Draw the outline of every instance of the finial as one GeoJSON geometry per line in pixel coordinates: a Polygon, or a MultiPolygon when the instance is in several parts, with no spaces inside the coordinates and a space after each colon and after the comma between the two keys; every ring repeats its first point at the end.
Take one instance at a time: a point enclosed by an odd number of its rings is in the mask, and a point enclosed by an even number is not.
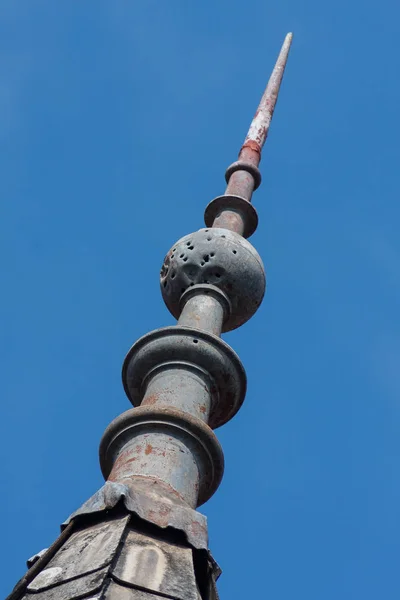
{"type": "Polygon", "coordinates": [[[166,255],[160,277],[161,291],[165,304],[178,321],[176,325],[156,329],[143,336],[131,347],[124,361],[122,376],[125,391],[134,408],[118,416],[105,431],[100,446],[100,464],[106,483],[65,522],[66,526],[58,540],[43,554],[39,555],[7,600],[58,598],[65,600],[106,597],[110,600],[138,597],[155,598],[218,598],[215,582],[221,571],[209,552],[206,517],[195,510],[213,495],[221,481],[224,468],[223,451],[213,430],[232,419],[243,403],[246,391],[246,373],[238,356],[220,336],[242,325],[253,316],[261,304],[266,288],[265,272],[260,255],[246,239],[257,227],[257,214],[249,199],[260,181],[258,165],[274,111],[292,37],[288,34],[237,161],[227,172],[228,187],[226,194],[213,200],[205,210],[206,227],[178,239],[166,255]]]}
{"type": "Polygon", "coordinates": [[[270,78],[239,154],[238,160],[229,166],[225,174],[227,185],[224,195],[215,198],[207,207],[205,213],[205,222],[208,227],[220,227],[232,230],[247,238],[252,235],[257,227],[258,219],[256,211],[250,203],[253,191],[257,189],[261,182],[261,175],[258,168],[261,158],[261,151],[267,137],[278,96],[292,40],[293,34],[288,32],[285,39],[276,63],[270,78]]]}
{"type": "Polygon", "coordinates": [[[250,127],[244,143],[239,154],[239,160],[246,160],[258,167],[261,157],[261,151],[268,134],[276,103],[278,98],[279,91],[286,65],[290,48],[292,42],[293,34],[288,32],[285,39],[276,63],[250,127]]]}

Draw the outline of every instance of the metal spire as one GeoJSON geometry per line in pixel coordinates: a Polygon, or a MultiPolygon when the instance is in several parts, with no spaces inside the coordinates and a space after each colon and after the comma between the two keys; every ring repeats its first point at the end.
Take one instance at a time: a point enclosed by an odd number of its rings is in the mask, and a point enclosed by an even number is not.
{"type": "Polygon", "coordinates": [[[258,167],[261,157],[262,148],[268,135],[271,122],[278,97],[280,87],[287,62],[293,34],[288,32],[274,68],[250,127],[244,143],[239,154],[239,159],[253,164],[258,167]]]}
{"type": "Polygon", "coordinates": [[[100,463],[106,484],[64,523],[62,534],[47,551],[39,553],[28,562],[29,569],[7,600],[72,600],[85,597],[89,600],[217,600],[215,583],[220,571],[209,551],[206,518],[196,509],[213,495],[222,479],[224,462],[222,450],[213,430],[230,420],[242,405],[246,390],[246,375],[238,356],[220,337],[221,332],[235,329],[251,318],[261,304],[265,290],[265,272],[260,256],[247,239],[257,226],[257,214],[250,202],[252,193],[261,182],[258,164],[274,111],[292,37],[288,34],[237,161],[227,169],[227,192],[210,202],[205,213],[206,228],[185,236],[176,242],[165,258],[160,277],[161,291],[165,304],[178,321],[177,325],[152,331],[137,341],[128,352],[123,365],[122,378],[125,391],[134,408],[117,417],[106,430],[100,443],[100,463]]]}
{"type": "Polygon", "coordinates": [[[207,226],[227,227],[246,237],[250,237],[257,227],[258,222],[257,215],[254,209],[243,201],[251,202],[252,194],[259,186],[261,182],[261,176],[258,166],[260,162],[262,149],[268,135],[271,122],[277,101],[293,37],[293,33],[288,33],[283,44],[274,68],[239,154],[238,161],[228,167],[226,174],[227,187],[224,196],[216,198],[207,208],[205,217],[207,226]]]}

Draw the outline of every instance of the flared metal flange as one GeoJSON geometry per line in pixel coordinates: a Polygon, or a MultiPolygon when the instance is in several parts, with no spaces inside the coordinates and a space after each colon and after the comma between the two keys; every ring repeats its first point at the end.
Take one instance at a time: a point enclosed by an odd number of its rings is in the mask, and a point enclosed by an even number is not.
{"type": "Polygon", "coordinates": [[[209,425],[214,429],[229,421],[236,413],[244,401],[246,390],[246,376],[244,368],[238,356],[228,344],[215,335],[194,328],[173,326],[156,330],[147,334],[138,340],[130,349],[123,364],[122,377],[125,392],[134,406],[140,405],[145,391],[145,382],[148,375],[154,368],[165,364],[177,367],[192,366],[207,373],[210,380],[211,406],[209,425]]]}
{"type": "MultiPolygon", "coordinates": [[[[101,440],[99,451],[100,464],[104,479],[108,478],[114,466],[116,460],[125,447],[131,445],[140,452],[140,447],[136,447],[136,437],[148,434],[148,439],[155,439],[154,435],[161,433],[168,435],[169,439],[184,445],[193,456],[198,468],[199,476],[198,500],[197,507],[204,503],[214,494],[222,479],[224,468],[224,458],[222,449],[215,435],[209,426],[199,419],[179,410],[169,407],[142,407],[128,410],[116,418],[106,429],[101,440]]],[[[170,459],[170,456],[157,456],[157,462],[162,473],[162,462],[170,459]]],[[[146,477],[146,469],[141,465],[141,472],[135,476],[146,477]]],[[[149,442],[149,450],[145,449],[145,454],[150,457],[152,450],[149,442]]],[[[192,480],[184,481],[183,485],[189,486],[194,484],[192,480]]],[[[181,478],[185,479],[185,472],[178,468],[181,478]]],[[[133,470],[134,463],[130,462],[133,470]]],[[[131,457],[126,462],[132,461],[131,457]]],[[[169,481],[164,482],[171,485],[169,481]]]]}
{"type": "Polygon", "coordinates": [[[233,195],[223,195],[215,198],[207,205],[204,216],[204,220],[207,227],[212,227],[215,220],[224,211],[238,212],[242,220],[244,229],[242,234],[244,238],[248,238],[256,231],[258,224],[258,218],[257,211],[251,203],[242,197],[233,195]]]}
{"type": "Polygon", "coordinates": [[[260,186],[262,178],[261,173],[257,166],[249,162],[246,162],[242,160],[238,160],[230,165],[226,170],[225,175],[225,179],[228,184],[230,179],[230,178],[233,173],[237,171],[245,171],[251,174],[254,180],[254,191],[260,186]]]}

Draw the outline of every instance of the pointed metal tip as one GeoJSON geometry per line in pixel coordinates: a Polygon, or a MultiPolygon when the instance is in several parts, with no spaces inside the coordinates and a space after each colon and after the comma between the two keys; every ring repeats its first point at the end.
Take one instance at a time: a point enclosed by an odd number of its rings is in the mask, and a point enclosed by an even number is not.
{"type": "Polygon", "coordinates": [[[288,58],[289,52],[293,37],[293,33],[289,32],[286,36],[274,68],[253,120],[250,127],[243,146],[238,157],[242,156],[243,152],[247,154],[247,149],[256,154],[256,160],[251,161],[258,164],[261,157],[261,151],[267,137],[278,96],[281,83],[288,58]]]}
{"type": "Polygon", "coordinates": [[[292,42],[293,38],[293,34],[294,33],[290,32],[286,34],[278,59],[282,57],[284,58],[285,62],[287,61],[288,53],[290,49],[292,42]]]}

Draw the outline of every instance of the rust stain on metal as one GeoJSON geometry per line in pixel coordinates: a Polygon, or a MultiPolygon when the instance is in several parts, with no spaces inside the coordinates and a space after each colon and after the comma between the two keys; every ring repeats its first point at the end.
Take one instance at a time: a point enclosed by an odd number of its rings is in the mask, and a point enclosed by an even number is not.
{"type": "Polygon", "coordinates": [[[152,395],[145,396],[143,400],[142,405],[153,405],[157,403],[159,399],[158,394],[150,394],[152,395]]]}
{"type": "Polygon", "coordinates": [[[243,232],[243,218],[241,214],[235,211],[229,210],[224,210],[221,214],[217,216],[213,224],[213,227],[218,227],[225,228],[240,234],[243,232]]]}
{"type": "Polygon", "coordinates": [[[162,527],[166,527],[168,525],[172,507],[165,504],[160,504],[157,511],[151,509],[147,511],[147,516],[149,520],[158,525],[162,527]]]}
{"type": "Polygon", "coordinates": [[[248,148],[256,152],[261,155],[261,147],[258,141],[252,140],[246,140],[242,147],[242,151],[244,148],[248,148]]]}
{"type": "MultiPolygon", "coordinates": [[[[213,236],[198,237],[197,232],[187,236],[184,249],[179,243],[166,255],[161,271],[161,283],[165,302],[175,294],[171,281],[177,277],[176,304],[186,320],[178,323],[178,328],[168,327],[144,336],[130,350],[123,366],[124,387],[132,401],[136,398],[146,405],[119,416],[105,432],[100,449],[101,468],[108,482],[83,507],[72,516],[58,546],[54,545],[23,578],[23,587],[15,588],[19,599],[29,583],[28,593],[50,598],[62,597],[52,588],[59,583],[73,581],[71,589],[63,598],[104,597],[96,577],[112,576],[131,587],[133,594],[146,590],[166,598],[199,598],[199,587],[195,584],[191,547],[177,545],[167,532],[164,536],[134,532],[134,520],[125,536],[124,530],[130,519],[129,514],[122,518],[120,512],[100,518],[96,524],[80,522],[76,532],[72,532],[74,519],[85,514],[109,511],[123,501],[126,511],[159,526],[173,528],[184,533],[190,546],[204,550],[208,547],[206,519],[194,510],[215,492],[222,477],[224,462],[221,448],[210,426],[222,424],[231,418],[244,398],[246,379],[242,365],[229,346],[217,342],[225,322],[236,310],[239,315],[236,326],[252,316],[262,299],[265,287],[265,275],[258,255],[250,245],[252,259],[245,259],[244,242],[237,237],[249,237],[258,224],[255,209],[249,204],[253,191],[262,183],[258,167],[263,146],[267,138],[285,68],[293,34],[288,34],[239,154],[239,160],[228,167],[226,174],[228,185],[225,195],[214,199],[209,220],[213,227],[226,228],[240,236],[227,236],[214,231],[215,237],[228,238],[219,246],[218,257],[226,250],[228,258],[210,261],[213,236]],[[188,558],[188,573],[193,582],[193,594],[186,593],[188,576],[182,574],[182,560],[177,560],[184,552],[188,558]],[[175,587],[160,587],[167,569],[173,574],[175,587]],[[185,276],[180,280],[177,257],[185,264],[191,251],[197,259],[179,267],[185,276]],[[159,570],[160,581],[152,587],[147,585],[153,576],[152,570],[159,570]],[[123,524],[114,539],[107,534],[115,532],[114,518],[123,524]],[[193,286],[201,270],[200,286],[188,295],[189,286],[193,286]],[[204,285],[213,284],[210,275],[222,280],[204,293],[204,285]],[[53,566],[39,574],[59,548],[53,566]],[[89,587],[74,587],[87,574],[89,587]],[[67,563],[68,576],[56,561],[67,563]],[[203,298],[196,304],[195,299],[201,287],[203,298]],[[144,550],[138,570],[138,550],[144,550]],[[179,333],[174,345],[171,329],[179,333]],[[212,417],[208,420],[209,404],[213,407],[212,417]],[[230,298],[240,306],[231,308],[230,298]],[[148,395],[142,395],[145,381],[148,395]],[[198,345],[195,354],[192,342],[198,345]],[[240,255],[233,260],[231,253],[240,255]],[[141,374],[133,376],[136,368],[141,374]],[[240,250],[232,249],[231,242],[240,250]],[[120,552],[115,562],[113,555],[120,552]],[[165,440],[168,430],[172,434],[165,440]]],[[[208,554],[213,586],[220,570],[208,554]]],[[[215,590],[207,585],[207,597],[217,597],[215,590]]],[[[8,600],[18,600],[15,593],[8,600]]]]}
{"type": "Polygon", "coordinates": [[[206,535],[207,533],[206,527],[205,529],[202,525],[202,524],[197,521],[192,521],[190,524],[190,528],[192,532],[195,536],[202,535],[206,535]]]}
{"type": "Polygon", "coordinates": [[[261,151],[267,137],[277,100],[292,40],[292,35],[290,32],[286,37],[269,81],[260,102],[239,155],[239,159],[242,159],[243,150],[248,148],[252,150],[256,153],[252,161],[254,166],[258,166],[261,156],[261,151]]]}
{"type": "MultiPolygon", "coordinates": [[[[292,40],[292,34],[288,33],[286,37],[272,73],[255,114],[244,142],[240,150],[238,160],[233,170],[227,175],[228,184],[225,192],[225,196],[236,195],[250,202],[253,192],[259,186],[261,178],[258,168],[261,158],[262,149],[268,135],[280,88],[285,69],[292,40]]],[[[230,211],[229,204],[224,211],[216,218],[213,227],[222,226],[237,232],[237,226],[235,222],[230,222],[229,218],[225,217],[225,213],[230,211]]]]}

